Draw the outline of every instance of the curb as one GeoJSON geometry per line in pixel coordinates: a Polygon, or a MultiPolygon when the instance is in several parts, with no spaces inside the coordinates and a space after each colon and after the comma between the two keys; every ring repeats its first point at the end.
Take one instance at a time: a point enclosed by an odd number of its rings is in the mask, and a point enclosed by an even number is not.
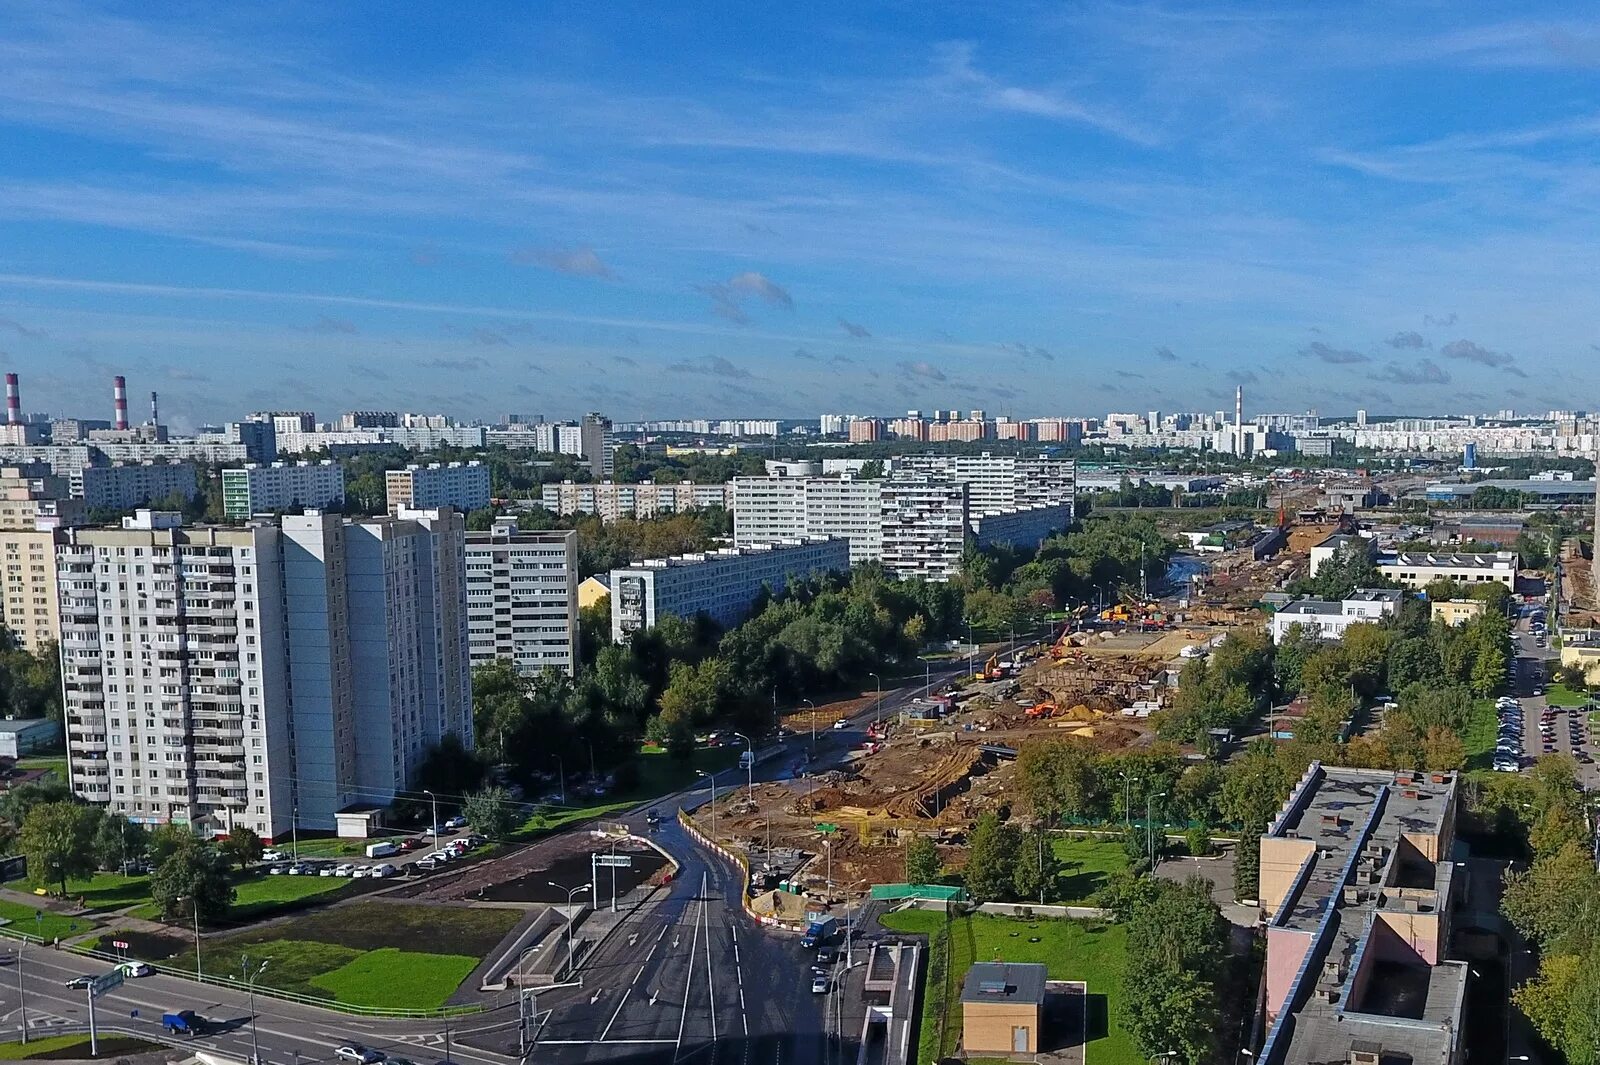
{"type": "MultiPolygon", "coordinates": [[[[746,885],[749,883],[750,870],[748,860],[745,856],[711,840],[701,833],[688,814],[680,809],[678,816],[680,824],[691,837],[699,843],[734,863],[743,871],[746,885]]],[[[800,930],[776,918],[757,914],[751,907],[748,892],[741,889],[741,906],[746,915],[761,925],[783,931],[797,934],[800,930]]]]}

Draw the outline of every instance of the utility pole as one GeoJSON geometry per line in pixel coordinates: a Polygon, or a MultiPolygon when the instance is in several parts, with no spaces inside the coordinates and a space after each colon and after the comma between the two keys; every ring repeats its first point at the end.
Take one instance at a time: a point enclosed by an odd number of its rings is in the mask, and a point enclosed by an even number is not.
{"type": "Polygon", "coordinates": [[[29,1036],[25,993],[23,978],[23,950],[24,942],[20,941],[16,948],[17,981],[21,1018],[21,1042],[26,1045],[29,1036]]]}
{"type": "Polygon", "coordinates": [[[1165,797],[1166,792],[1152,794],[1147,794],[1147,814],[1146,821],[1147,843],[1151,868],[1153,870],[1156,864],[1156,858],[1151,807],[1154,799],[1165,797]]]}

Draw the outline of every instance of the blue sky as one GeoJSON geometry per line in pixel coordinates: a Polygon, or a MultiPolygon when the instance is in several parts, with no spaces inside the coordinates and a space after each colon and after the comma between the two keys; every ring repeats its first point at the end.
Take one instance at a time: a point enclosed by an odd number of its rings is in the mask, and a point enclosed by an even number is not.
{"type": "Polygon", "coordinates": [[[1600,21],[1571,21],[1568,6],[1254,4],[1250,6],[960,3],[668,4],[80,4],[19,0],[0,9],[0,360],[22,374],[27,409],[106,416],[110,374],[126,373],[137,413],[151,388],[178,427],[262,408],[392,407],[459,414],[776,415],[977,406],[1014,416],[1225,407],[1242,381],[1250,410],[1427,411],[1596,407],[1600,21]]]}

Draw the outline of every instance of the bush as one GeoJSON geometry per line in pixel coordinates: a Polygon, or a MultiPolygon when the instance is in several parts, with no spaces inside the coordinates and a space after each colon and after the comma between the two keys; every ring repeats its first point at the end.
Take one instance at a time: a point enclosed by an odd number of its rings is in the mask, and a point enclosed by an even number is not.
{"type": "Polygon", "coordinates": [[[1186,831],[1186,844],[1191,855],[1198,857],[1209,856],[1213,851],[1209,826],[1203,825],[1193,825],[1186,831]]]}

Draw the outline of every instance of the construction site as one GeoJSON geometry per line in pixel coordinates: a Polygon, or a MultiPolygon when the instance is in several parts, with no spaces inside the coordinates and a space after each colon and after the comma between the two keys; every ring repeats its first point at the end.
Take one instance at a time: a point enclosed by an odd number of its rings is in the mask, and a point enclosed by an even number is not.
{"type": "MultiPolygon", "coordinates": [[[[1305,574],[1311,548],[1342,528],[1339,522],[1308,522],[1262,531],[1281,539],[1280,549],[1265,557],[1249,541],[1229,552],[1179,558],[1160,597],[1125,594],[1110,606],[1079,608],[1059,624],[1050,642],[977,661],[972,674],[845,733],[830,726],[873,706],[871,695],[818,707],[814,716],[803,711],[786,722],[797,742],[807,742],[808,729],[819,728],[832,754],[819,750],[814,764],[825,768],[787,780],[736,789],[718,802],[719,835],[737,845],[795,848],[815,855],[790,887],[816,896],[852,894],[871,884],[903,881],[904,844],[917,833],[940,841],[948,866],[960,866],[964,838],[981,812],[1008,811],[1018,800],[1015,784],[1017,751],[1031,739],[1068,736],[1106,752],[1150,746],[1156,739],[1155,716],[1169,703],[1186,660],[1205,655],[1233,629],[1262,625],[1261,597],[1305,574]]],[[[798,906],[779,892],[763,892],[752,901],[759,912],[798,906]]]]}

